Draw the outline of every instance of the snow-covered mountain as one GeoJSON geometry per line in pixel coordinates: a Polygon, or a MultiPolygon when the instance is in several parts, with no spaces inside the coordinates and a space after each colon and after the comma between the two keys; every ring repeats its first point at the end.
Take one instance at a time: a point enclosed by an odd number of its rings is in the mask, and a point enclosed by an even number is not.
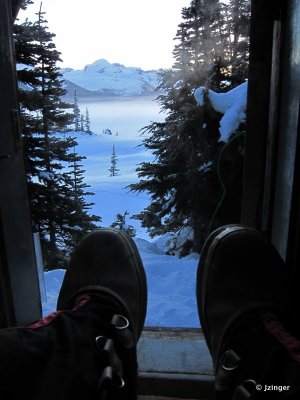
{"type": "Polygon", "coordinates": [[[61,70],[69,95],[73,95],[76,88],[78,95],[82,97],[93,96],[134,96],[152,94],[158,85],[158,71],[145,71],[139,68],[133,67],[126,67],[123,65],[115,63],[113,65],[104,59],[100,59],[91,64],[87,65],[81,70],[76,70],[69,68],[61,70]]]}

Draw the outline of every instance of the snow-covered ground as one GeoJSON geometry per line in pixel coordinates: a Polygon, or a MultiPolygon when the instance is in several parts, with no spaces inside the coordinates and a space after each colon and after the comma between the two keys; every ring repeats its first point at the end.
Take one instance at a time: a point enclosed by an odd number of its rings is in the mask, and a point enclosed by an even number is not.
{"type": "MultiPolygon", "coordinates": [[[[78,134],[77,138],[78,144],[76,152],[87,157],[83,162],[86,181],[95,195],[88,199],[95,203],[92,212],[102,217],[101,226],[109,226],[116,218],[117,213],[124,214],[127,210],[130,216],[141,211],[149,203],[150,199],[147,193],[136,194],[129,191],[125,186],[137,181],[136,167],[140,162],[152,160],[153,156],[141,146],[142,139],[139,129],[153,121],[162,120],[163,116],[159,114],[159,107],[153,102],[153,98],[149,97],[138,100],[118,99],[107,101],[90,101],[84,104],[79,103],[81,110],[85,111],[85,105],[89,108],[93,130],[99,134],[92,136],[84,134],[78,134]],[[117,157],[118,176],[111,177],[109,171],[113,144],[117,157]],[[106,129],[110,129],[113,135],[108,135],[101,133],[106,129]]],[[[195,255],[180,259],[175,256],[164,255],[163,245],[165,241],[162,237],[155,240],[150,239],[145,229],[140,227],[139,221],[128,219],[128,223],[134,226],[137,232],[135,239],[145,267],[148,284],[148,309],[146,321],[146,326],[199,327],[195,295],[195,279],[198,259],[195,255]]],[[[43,304],[43,311],[44,315],[55,310],[58,294],[64,274],[62,269],[45,273],[45,279],[47,295],[47,303],[43,304]]]]}
{"type": "MultiPolygon", "coordinates": [[[[123,214],[127,211],[130,217],[139,212],[150,203],[150,199],[147,193],[137,194],[131,192],[125,187],[137,181],[136,167],[140,162],[153,160],[153,155],[141,147],[142,139],[139,130],[152,121],[159,121],[163,119],[163,115],[159,114],[159,109],[150,97],[141,102],[137,99],[118,99],[106,101],[89,101],[84,104],[80,104],[81,109],[89,108],[92,124],[92,130],[96,132],[111,131],[111,136],[103,133],[91,136],[84,134],[78,134],[77,140],[78,144],[76,152],[87,157],[83,162],[86,180],[95,194],[91,199],[95,203],[92,212],[102,217],[102,226],[108,226],[115,220],[117,212],[123,214]],[[119,172],[117,176],[110,177],[109,169],[113,146],[116,152],[119,172]]],[[[138,221],[128,219],[127,223],[133,225],[137,232],[136,241],[145,267],[148,283],[148,309],[146,321],[146,325],[151,326],[188,327],[199,327],[195,295],[196,274],[198,261],[198,256],[194,255],[180,259],[175,256],[168,256],[164,254],[164,244],[167,239],[161,238],[152,241],[145,230],[141,228],[138,221]]],[[[221,140],[226,141],[244,119],[246,106],[247,83],[245,83],[225,94],[220,94],[210,91],[209,98],[215,109],[224,114],[220,125],[221,140]]],[[[55,310],[58,293],[63,278],[64,272],[60,270],[45,273],[47,301],[43,306],[44,315],[55,310]]],[[[203,101],[203,87],[195,90],[195,96],[200,106],[203,101]]]]}
{"type": "MultiPolygon", "coordinates": [[[[195,295],[195,288],[197,264],[197,257],[190,256],[181,260],[175,256],[167,256],[154,244],[142,239],[135,239],[142,258],[147,276],[148,290],[148,302],[147,315],[145,325],[150,326],[181,327],[199,327],[199,323],[195,295]]],[[[50,271],[45,273],[45,280],[47,295],[47,302],[43,306],[43,311],[45,315],[55,310],[57,298],[58,294],[64,274],[63,270],[50,271]]]]}

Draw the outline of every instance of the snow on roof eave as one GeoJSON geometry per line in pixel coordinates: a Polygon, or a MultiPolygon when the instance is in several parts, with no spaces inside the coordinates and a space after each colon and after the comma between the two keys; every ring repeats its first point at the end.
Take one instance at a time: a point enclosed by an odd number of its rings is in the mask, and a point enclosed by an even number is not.
{"type": "MultiPolygon", "coordinates": [[[[208,92],[208,97],[211,104],[214,109],[224,115],[220,121],[220,141],[227,142],[232,134],[237,130],[241,123],[245,121],[246,115],[248,82],[245,82],[226,93],[217,93],[209,89],[208,92]]],[[[204,106],[204,94],[206,89],[203,87],[198,87],[194,93],[195,99],[200,106],[204,106]]]]}

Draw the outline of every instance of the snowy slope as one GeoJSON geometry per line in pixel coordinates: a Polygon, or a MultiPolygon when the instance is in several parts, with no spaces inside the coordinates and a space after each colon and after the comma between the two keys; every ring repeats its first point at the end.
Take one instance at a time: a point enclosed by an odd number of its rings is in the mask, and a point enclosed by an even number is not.
{"type": "MultiPolygon", "coordinates": [[[[162,250],[158,248],[155,244],[141,239],[136,239],[136,243],[139,249],[146,273],[148,286],[148,305],[145,326],[184,327],[199,327],[199,320],[197,311],[195,291],[196,274],[198,259],[196,256],[190,256],[181,260],[175,256],[167,256],[162,254],[162,250]]],[[[47,303],[43,305],[43,314],[46,315],[56,309],[56,305],[58,294],[64,275],[64,270],[53,270],[45,273],[45,279],[47,295],[47,303]]]]}
{"type": "Polygon", "coordinates": [[[81,70],[74,70],[69,68],[61,70],[67,90],[71,93],[75,85],[79,88],[101,95],[114,96],[130,96],[152,94],[158,85],[158,78],[157,71],[143,71],[142,69],[134,67],[126,67],[120,64],[112,64],[104,59],[100,59],[91,64],[87,65],[81,70]]]}
{"type": "MultiPolygon", "coordinates": [[[[77,139],[78,143],[76,150],[78,154],[88,157],[82,162],[85,172],[85,182],[91,186],[91,190],[96,194],[87,200],[95,203],[92,212],[102,217],[102,226],[109,226],[116,218],[117,213],[124,214],[127,210],[131,216],[137,213],[149,204],[150,199],[148,195],[144,193],[138,194],[129,192],[128,185],[137,181],[136,167],[141,162],[147,160],[152,160],[153,156],[140,145],[142,139],[139,133],[124,134],[122,129],[117,136],[113,130],[113,135],[100,134],[92,136],[84,134],[78,135],[77,139]],[[114,146],[117,158],[118,175],[111,177],[109,171],[113,146],[114,146]]],[[[148,235],[144,229],[140,227],[139,221],[131,219],[127,221],[137,229],[138,236],[142,238],[148,239],[148,235]]]]}
{"type": "MultiPolygon", "coordinates": [[[[96,194],[87,200],[95,203],[91,211],[102,217],[101,227],[109,226],[116,218],[117,213],[123,214],[128,211],[129,217],[143,210],[151,200],[147,193],[130,193],[126,186],[137,181],[136,167],[141,161],[153,161],[153,155],[141,145],[143,138],[140,133],[140,129],[152,120],[157,121],[163,120],[164,116],[159,113],[159,106],[148,96],[143,99],[116,98],[109,100],[94,101],[80,104],[82,111],[87,105],[90,111],[92,126],[92,130],[99,133],[91,136],[81,133],[76,134],[78,145],[75,151],[87,157],[82,163],[85,171],[85,182],[91,185],[91,190],[96,194]],[[114,144],[117,157],[118,176],[111,177],[109,171],[112,149],[114,144]],[[112,136],[101,133],[106,127],[112,131],[112,136]]],[[[190,327],[199,327],[195,293],[196,272],[198,260],[198,256],[194,255],[180,259],[175,256],[168,256],[164,254],[164,244],[167,238],[150,239],[145,229],[141,227],[139,221],[128,218],[127,223],[134,226],[136,230],[136,241],[145,267],[148,283],[148,307],[146,325],[151,326],[190,327]]],[[[56,270],[45,273],[47,301],[43,306],[44,315],[55,310],[58,294],[64,274],[63,270],[56,270]]]]}

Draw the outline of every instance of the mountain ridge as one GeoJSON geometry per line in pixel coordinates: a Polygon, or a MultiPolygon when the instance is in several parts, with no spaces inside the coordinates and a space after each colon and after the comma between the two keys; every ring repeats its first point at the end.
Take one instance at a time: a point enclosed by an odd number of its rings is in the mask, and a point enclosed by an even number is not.
{"type": "Polygon", "coordinates": [[[87,64],[83,69],[77,70],[70,68],[61,69],[64,81],[64,86],[68,93],[71,97],[76,89],[78,95],[82,97],[117,96],[125,97],[128,96],[140,96],[153,94],[159,83],[159,70],[151,70],[145,71],[137,67],[127,67],[122,64],[116,63],[111,63],[104,59],[99,59],[91,64],[87,64]]]}

